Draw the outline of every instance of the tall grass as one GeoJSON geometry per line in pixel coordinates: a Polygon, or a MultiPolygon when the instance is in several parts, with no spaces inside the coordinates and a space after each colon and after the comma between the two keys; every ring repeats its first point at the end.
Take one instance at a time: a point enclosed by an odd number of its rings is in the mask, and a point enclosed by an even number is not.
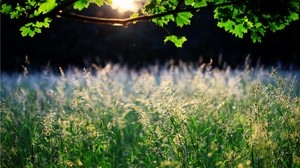
{"type": "Polygon", "coordinates": [[[253,70],[218,70],[203,66],[196,70],[190,71],[174,67],[169,70],[158,70],[154,68],[150,73],[146,71],[138,73],[115,67],[107,67],[92,74],[88,71],[69,71],[65,73],[61,70],[61,75],[47,74],[34,74],[14,75],[2,74],[1,89],[1,168],[20,167],[151,167],[290,167],[300,167],[300,111],[299,72],[278,72],[259,69],[253,70]]]}

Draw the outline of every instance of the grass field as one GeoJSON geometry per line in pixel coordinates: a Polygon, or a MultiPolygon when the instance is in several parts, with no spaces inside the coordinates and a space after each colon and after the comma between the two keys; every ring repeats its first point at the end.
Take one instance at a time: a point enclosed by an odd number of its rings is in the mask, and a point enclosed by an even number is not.
{"type": "Polygon", "coordinates": [[[59,75],[49,73],[31,74],[27,72],[23,74],[1,74],[1,167],[5,168],[20,167],[97,167],[107,168],[114,167],[122,168],[133,167],[140,168],[147,167],[151,168],[160,167],[188,167],[192,168],[201,167],[235,167],[239,168],[252,167],[282,167],[293,168],[300,167],[300,92],[299,71],[288,72],[258,69],[232,70],[224,70],[210,69],[207,65],[191,71],[184,68],[173,67],[169,70],[158,70],[154,67],[150,72],[144,71],[137,73],[119,67],[107,67],[96,72],[70,70],[59,75]]]}

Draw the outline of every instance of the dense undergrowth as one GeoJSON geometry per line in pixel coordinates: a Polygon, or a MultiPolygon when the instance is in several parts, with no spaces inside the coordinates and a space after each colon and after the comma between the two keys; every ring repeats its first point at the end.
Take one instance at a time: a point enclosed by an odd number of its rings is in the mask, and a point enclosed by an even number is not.
{"type": "Polygon", "coordinates": [[[59,75],[47,74],[36,74],[14,75],[2,74],[1,85],[1,167],[101,167],[105,168],[114,167],[241,167],[300,167],[300,111],[299,72],[280,72],[259,69],[231,70],[218,70],[203,66],[193,71],[174,67],[169,70],[165,70],[137,73],[114,67],[107,67],[94,73],[74,71],[63,72],[59,75]]]}

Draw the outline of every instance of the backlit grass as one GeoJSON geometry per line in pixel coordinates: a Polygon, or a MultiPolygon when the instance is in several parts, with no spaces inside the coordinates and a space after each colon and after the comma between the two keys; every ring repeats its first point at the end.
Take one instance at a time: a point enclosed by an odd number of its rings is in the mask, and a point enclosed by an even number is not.
{"type": "Polygon", "coordinates": [[[1,167],[5,168],[18,167],[101,167],[105,168],[116,167],[226,167],[287,167],[292,168],[300,167],[300,111],[299,72],[278,72],[270,70],[216,70],[204,66],[192,71],[172,67],[168,70],[157,70],[153,68],[150,73],[145,71],[138,73],[115,67],[107,67],[94,73],[87,71],[70,71],[57,75],[44,73],[38,74],[2,74],[1,87],[1,167]]]}

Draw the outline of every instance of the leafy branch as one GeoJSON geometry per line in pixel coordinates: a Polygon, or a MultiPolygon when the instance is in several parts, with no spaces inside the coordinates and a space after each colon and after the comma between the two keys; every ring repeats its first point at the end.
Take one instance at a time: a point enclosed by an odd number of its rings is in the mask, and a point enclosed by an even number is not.
{"type": "Polygon", "coordinates": [[[201,9],[215,8],[225,6],[236,4],[236,2],[228,2],[230,3],[226,3],[209,5],[201,7],[191,7],[179,9],[177,7],[176,9],[160,13],[151,15],[144,15],[132,18],[119,19],[115,18],[103,18],[87,16],[73,13],[66,12],[61,10],[58,15],[60,17],[68,18],[77,20],[85,22],[87,22],[99,24],[106,24],[117,25],[126,27],[129,23],[132,23],[142,21],[149,20],[166,16],[170,15],[174,15],[185,12],[195,12],[201,9]]]}
{"type": "MultiPolygon", "coordinates": [[[[175,21],[174,16],[174,15],[178,15],[176,17],[176,22],[179,27],[190,24],[190,18],[194,15],[190,14],[196,12],[202,9],[214,8],[221,7],[236,4],[236,2],[229,2],[218,4],[213,4],[204,6],[194,7],[190,7],[180,8],[180,7],[184,1],[180,0],[175,8],[172,10],[167,11],[150,15],[144,15],[131,17],[123,19],[111,18],[103,18],[87,16],[74,13],[71,13],[61,10],[58,15],[60,17],[72,19],[87,22],[99,24],[110,24],[116,26],[122,26],[127,27],[129,23],[134,23],[142,21],[150,20],[157,21],[157,24],[163,27],[164,24],[169,21],[163,21],[159,23],[159,19],[164,20],[164,17],[171,16],[169,19],[175,21]]],[[[164,43],[168,42],[169,41],[175,44],[176,47],[181,48],[184,42],[188,41],[187,40],[185,36],[179,37],[178,37],[174,35],[170,35],[165,37],[164,43]]]]}
{"type": "MultiPolygon", "coordinates": [[[[41,28],[49,28],[52,18],[59,17],[71,19],[98,24],[108,24],[125,27],[129,24],[147,20],[150,20],[159,26],[163,27],[167,25],[171,22],[175,22],[180,28],[191,24],[191,20],[193,13],[197,12],[201,9],[214,9],[214,18],[218,21],[217,26],[234,35],[239,38],[243,38],[245,34],[249,34],[253,42],[261,42],[261,38],[265,35],[267,31],[275,32],[283,29],[293,21],[299,20],[300,4],[300,0],[288,0],[290,1],[275,0],[271,3],[259,0],[163,0],[148,0],[141,10],[143,15],[139,16],[139,13],[134,13],[128,18],[123,19],[113,18],[103,18],[88,16],[70,12],[66,9],[70,6],[77,10],[81,10],[88,7],[92,3],[102,6],[104,4],[110,4],[112,0],[26,0],[18,2],[13,1],[2,3],[0,13],[10,15],[11,20],[21,18],[22,21],[26,21],[20,29],[22,36],[29,36],[33,37],[36,33],[41,33],[41,28]]],[[[176,47],[181,47],[183,43],[187,40],[184,36],[178,37],[170,34],[165,38],[164,42],[170,41],[174,43],[176,47]]]]}

